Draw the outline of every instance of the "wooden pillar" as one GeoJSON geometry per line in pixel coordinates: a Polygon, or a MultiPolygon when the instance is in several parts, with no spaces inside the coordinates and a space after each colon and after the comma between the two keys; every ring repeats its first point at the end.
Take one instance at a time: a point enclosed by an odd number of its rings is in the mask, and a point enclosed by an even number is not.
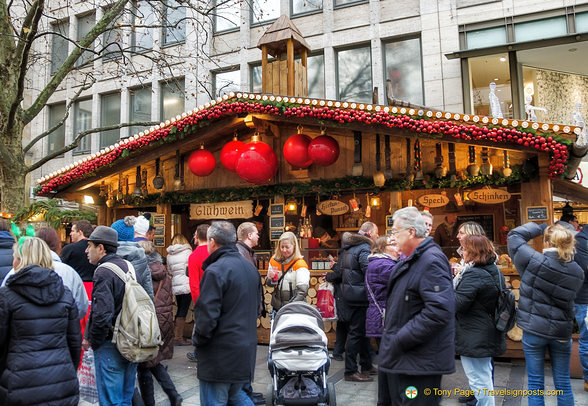
{"type": "Polygon", "coordinates": [[[106,205],[102,205],[98,207],[97,218],[97,225],[104,225],[109,224],[107,218],[107,207],[106,205]]]}
{"type": "Polygon", "coordinates": [[[267,47],[266,45],[262,45],[262,92],[265,93],[269,92],[268,87],[268,80],[269,82],[268,73],[268,66],[267,47]]]}
{"type": "Polygon", "coordinates": [[[165,227],[164,234],[165,240],[164,247],[157,247],[158,251],[162,256],[166,256],[166,249],[171,243],[171,223],[172,219],[171,216],[172,212],[170,203],[165,203],[161,204],[157,204],[157,214],[163,214],[165,217],[165,227]]]}
{"type": "Polygon", "coordinates": [[[304,87],[303,92],[304,92],[303,96],[308,96],[308,76],[307,63],[307,59],[308,53],[306,48],[302,48],[301,57],[301,62],[304,69],[305,73],[304,87]]]}
{"type": "Polygon", "coordinates": [[[295,82],[294,59],[294,44],[292,38],[289,38],[287,44],[287,71],[288,69],[287,76],[287,95],[291,96],[295,96],[295,82]]]}
{"type": "MultiPolygon", "coordinates": [[[[533,206],[542,206],[547,207],[547,214],[548,220],[544,220],[538,221],[539,224],[545,222],[550,225],[553,221],[553,198],[551,181],[548,176],[549,157],[546,153],[541,153],[538,160],[539,164],[539,177],[529,182],[521,184],[521,223],[525,223],[529,221],[527,218],[527,208],[533,206]]],[[[536,238],[530,243],[534,248],[540,252],[543,248],[543,243],[542,238],[536,238]]]]}

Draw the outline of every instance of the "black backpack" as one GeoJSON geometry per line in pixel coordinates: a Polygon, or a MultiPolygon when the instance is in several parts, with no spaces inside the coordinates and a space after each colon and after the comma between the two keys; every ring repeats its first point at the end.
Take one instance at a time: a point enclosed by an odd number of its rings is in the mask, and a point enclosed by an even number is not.
{"type": "Polygon", "coordinates": [[[516,300],[514,295],[507,287],[502,274],[499,270],[499,294],[494,312],[493,318],[496,329],[501,332],[507,332],[515,326],[516,316],[516,300]]]}

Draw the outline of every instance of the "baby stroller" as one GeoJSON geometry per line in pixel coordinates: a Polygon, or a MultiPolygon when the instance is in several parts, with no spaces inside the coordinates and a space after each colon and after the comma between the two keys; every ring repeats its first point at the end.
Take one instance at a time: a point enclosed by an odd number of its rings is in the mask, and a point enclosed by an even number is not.
{"type": "Polygon", "coordinates": [[[327,345],[327,338],[324,332],[324,326],[322,318],[317,309],[305,302],[292,302],[282,307],[272,318],[268,362],[268,366],[272,379],[272,383],[268,385],[266,396],[266,406],[301,405],[336,406],[336,400],[334,387],[333,383],[327,383],[327,375],[330,364],[327,345]]]}

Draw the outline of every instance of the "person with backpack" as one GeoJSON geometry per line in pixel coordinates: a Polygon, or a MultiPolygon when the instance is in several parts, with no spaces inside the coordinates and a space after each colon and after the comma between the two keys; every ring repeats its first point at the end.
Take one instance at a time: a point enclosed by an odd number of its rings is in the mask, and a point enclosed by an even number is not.
{"type": "Polygon", "coordinates": [[[575,238],[571,231],[560,225],[547,226],[529,222],[510,231],[508,235],[508,251],[521,278],[519,306],[517,313],[517,324],[523,331],[522,343],[526,361],[528,380],[528,389],[536,392],[529,394],[529,406],[544,405],[543,395],[539,391],[544,389],[544,373],[545,353],[549,350],[554,386],[558,390],[557,401],[559,406],[574,405],[574,399],[571,386],[569,371],[572,342],[571,338],[574,315],[573,307],[576,294],[583,284],[584,272],[574,261],[575,238]],[[536,252],[527,242],[543,234],[544,252],[536,252]]]}
{"type": "MultiPolygon", "coordinates": [[[[115,229],[104,226],[98,226],[89,237],[86,252],[90,263],[97,265],[93,279],[92,305],[84,339],[82,345],[85,351],[91,347],[94,351],[96,380],[99,402],[104,405],[131,405],[134,390],[137,367],[137,363],[127,360],[119,351],[116,344],[112,342],[113,332],[117,318],[122,309],[126,283],[105,264],[111,263],[119,267],[125,274],[130,271],[132,265],[116,254],[118,245],[118,234],[115,229]]],[[[135,277],[140,281],[140,274],[135,277]]]]}
{"type": "Polygon", "coordinates": [[[465,262],[471,264],[462,274],[460,282],[455,289],[456,316],[456,353],[460,355],[463,368],[468,379],[470,388],[479,406],[491,406],[495,404],[494,397],[487,394],[486,390],[493,390],[492,357],[498,356],[504,352],[506,348],[505,332],[497,330],[495,326],[494,316],[501,288],[505,284],[503,276],[495,263],[496,257],[492,243],[484,235],[465,235],[460,241],[462,249],[462,256],[465,262]]]}

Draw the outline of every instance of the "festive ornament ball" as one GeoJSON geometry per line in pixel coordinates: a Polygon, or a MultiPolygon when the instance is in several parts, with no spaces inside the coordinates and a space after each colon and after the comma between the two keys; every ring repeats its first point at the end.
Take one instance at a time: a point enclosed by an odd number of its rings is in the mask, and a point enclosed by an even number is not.
{"type": "Polygon", "coordinates": [[[210,175],[214,171],[216,164],[216,160],[214,156],[211,152],[204,149],[200,149],[193,152],[190,156],[188,160],[188,165],[191,172],[196,175],[202,177],[210,175]]]}
{"type": "Polygon", "coordinates": [[[337,161],[340,151],[338,142],[333,138],[327,135],[320,135],[311,141],[308,147],[308,154],[313,163],[315,163],[320,166],[328,166],[337,161]]]}
{"type": "Polygon", "coordinates": [[[224,145],[220,153],[220,159],[223,166],[228,170],[232,172],[236,172],[236,163],[239,157],[245,149],[246,145],[243,141],[233,140],[224,145]]]}
{"type": "Polygon", "coordinates": [[[277,172],[278,164],[276,155],[272,148],[267,144],[258,141],[254,141],[246,144],[245,149],[237,160],[236,167],[236,171],[239,177],[248,182],[258,185],[264,184],[273,178],[277,172]]]}
{"type": "Polygon", "coordinates": [[[288,138],[283,147],[283,153],[287,162],[293,166],[299,168],[304,168],[309,166],[313,161],[309,158],[308,147],[312,139],[307,135],[299,133],[288,138]]]}

